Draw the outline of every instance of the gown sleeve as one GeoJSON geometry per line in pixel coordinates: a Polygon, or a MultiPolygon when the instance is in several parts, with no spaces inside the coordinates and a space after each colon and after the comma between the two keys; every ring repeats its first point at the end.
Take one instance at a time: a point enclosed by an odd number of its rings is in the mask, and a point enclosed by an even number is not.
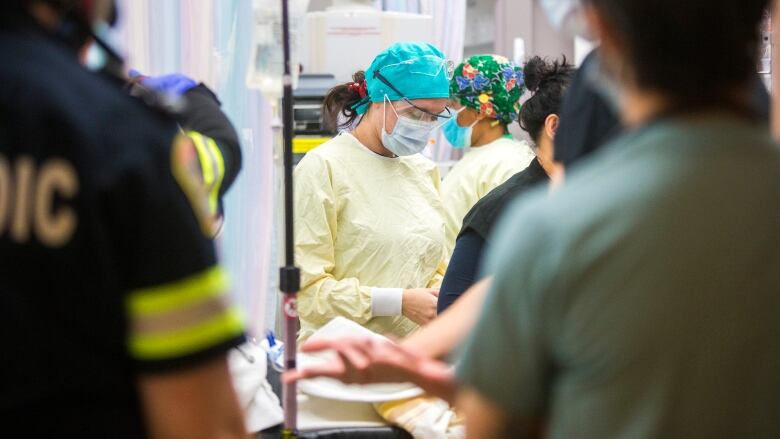
{"type": "Polygon", "coordinates": [[[372,317],[372,287],[361,285],[357,278],[347,278],[337,279],[333,274],[335,263],[334,241],[337,230],[337,210],[336,199],[331,181],[331,173],[327,163],[317,155],[309,154],[296,167],[294,178],[295,183],[295,248],[297,263],[301,271],[301,290],[298,297],[298,311],[300,318],[316,326],[323,325],[337,316],[341,316],[362,324],[367,323],[372,317]]]}

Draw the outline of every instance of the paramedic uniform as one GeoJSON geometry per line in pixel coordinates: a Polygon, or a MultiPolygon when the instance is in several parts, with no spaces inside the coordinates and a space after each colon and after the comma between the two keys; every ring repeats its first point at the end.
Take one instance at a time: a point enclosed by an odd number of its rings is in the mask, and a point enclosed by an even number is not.
{"type": "Polygon", "coordinates": [[[242,341],[242,325],[234,310],[225,303],[226,276],[217,263],[213,244],[204,232],[210,227],[208,198],[187,159],[195,152],[170,117],[156,113],[77,63],[77,57],[34,25],[0,32],[0,51],[5,57],[0,66],[0,335],[7,353],[0,385],[0,431],[12,437],[144,437],[144,420],[135,383],[140,374],[174,371],[208,361],[242,341]]]}

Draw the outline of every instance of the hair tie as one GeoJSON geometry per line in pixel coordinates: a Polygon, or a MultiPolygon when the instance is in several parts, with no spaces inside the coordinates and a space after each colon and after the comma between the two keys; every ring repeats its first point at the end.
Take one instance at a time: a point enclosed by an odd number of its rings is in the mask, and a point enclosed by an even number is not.
{"type": "Polygon", "coordinates": [[[368,95],[366,82],[365,79],[362,83],[354,82],[348,85],[348,90],[354,93],[358,93],[361,99],[364,99],[368,95]]]}

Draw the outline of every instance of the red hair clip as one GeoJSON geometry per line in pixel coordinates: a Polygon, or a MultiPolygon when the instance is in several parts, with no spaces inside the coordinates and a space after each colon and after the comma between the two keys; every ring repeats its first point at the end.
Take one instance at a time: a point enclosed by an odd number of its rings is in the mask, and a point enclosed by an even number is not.
{"type": "Polygon", "coordinates": [[[362,83],[354,82],[348,85],[348,90],[351,92],[357,92],[362,100],[364,98],[368,95],[367,90],[367,86],[366,81],[362,81],[362,83]]]}

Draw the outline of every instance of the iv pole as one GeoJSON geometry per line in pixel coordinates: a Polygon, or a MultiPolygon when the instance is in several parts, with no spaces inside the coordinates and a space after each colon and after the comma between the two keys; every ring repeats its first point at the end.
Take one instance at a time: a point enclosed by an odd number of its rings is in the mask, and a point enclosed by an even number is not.
{"type": "MultiPolygon", "coordinates": [[[[295,265],[294,255],[293,176],[292,151],[293,129],[293,105],[290,42],[290,32],[288,0],[281,0],[282,6],[282,33],[284,64],[282,109],[283,135],[284,192],[285,234],[285,265],[280,268],[280,289],[284,296],[283,304],[284,324],[284,350],[285,370],[289,371],[296,368],[296,341],[298,325],[298,317],[296,309],[296,298],[300,284],[300,271],[295,265]]],[[[284,429],[283,438],[295,438],[297,433],[297,387],[295,383],[284,383],[283,390],[284,429]]]]}

